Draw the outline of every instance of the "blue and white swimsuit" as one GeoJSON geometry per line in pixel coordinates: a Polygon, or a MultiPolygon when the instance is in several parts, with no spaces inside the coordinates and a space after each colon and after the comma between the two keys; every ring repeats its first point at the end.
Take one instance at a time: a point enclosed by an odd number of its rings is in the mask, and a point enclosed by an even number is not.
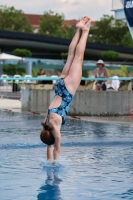
{"type": "Polygon", "coordinates": [[[64,78],[61,78],[57,80],[55,87],[55,96],[57,95],[61,97],[62,99],[62,101],[59,107],[54,108],[50,109],[47,110],[47,118],[49,118],[49,114],[52,113],[56,113],[62,117],[62,125],[64,125],[65,124],[66,116],[70,108],[70,105],[72,100],[74,96],[75,95],[70,94],[65,85],[64,78]]]}

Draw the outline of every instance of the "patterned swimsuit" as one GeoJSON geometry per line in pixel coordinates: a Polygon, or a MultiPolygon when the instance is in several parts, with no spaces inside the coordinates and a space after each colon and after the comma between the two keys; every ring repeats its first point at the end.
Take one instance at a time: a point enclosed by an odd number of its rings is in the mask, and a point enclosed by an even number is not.
{"type": "Polygon", "coordinates": [[[64,125],[65,124],[66,116],[69,110],[71,102],[74,96],[75,95],[70,94],[65,85],[64,78],[61,78],[57,80],[55,87],[55,96],[57,95],[61,97],[62,99],[62,101],[59,107],[54,108],[50,109],[47,110],[47,118],[49,118],[49,114],[52,113],[56,113],[62,117],[62,125],[64,125]]]}

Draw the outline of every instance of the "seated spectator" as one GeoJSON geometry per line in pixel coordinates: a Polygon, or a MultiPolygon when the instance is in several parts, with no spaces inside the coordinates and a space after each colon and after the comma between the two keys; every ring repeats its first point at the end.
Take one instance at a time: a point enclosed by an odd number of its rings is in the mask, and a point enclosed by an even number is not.
{"type": "MultiPolygon", "coordinates": [[[[53,84],[52,80],[42,80],[37,82],[40,84],[53,84]]],[[[42,69],[40,69],[40,71],[37,76],[38,77],[46,77],[45,71],[42,69]]]]}
{"type": "Polygon", "coordinates": [[[86,81],[85,80],[81,80],[80,85],[84,86],[86,83],[86,81]]]}
{"type": "MultiPolygon", "coordinates": [[[[97,65],[97,67],[95,71],[95,78],[108,78],[108,72],[106,68],[105,69],[103,60],[98,60],[97,65]]],[[[100,79],[102,80],[97,80],[96,83],[96,90],[103,91],[101,90],[105,91],[106,90],[106,86],[105,82],[107,81],[100,79]]]]}
{"type": "Polygon", "coordinates": [[[45,71],[42,69],[41,68],[37,76],[46,76],[45,71]]]}
{"type": "Polygon", "coordinates": [[[117,79],[120,77],[116,76],[113,76],[112,79],[113,79],[112,82],[112,88],[117,91],[120,85],[120,81],[117,79]]]}

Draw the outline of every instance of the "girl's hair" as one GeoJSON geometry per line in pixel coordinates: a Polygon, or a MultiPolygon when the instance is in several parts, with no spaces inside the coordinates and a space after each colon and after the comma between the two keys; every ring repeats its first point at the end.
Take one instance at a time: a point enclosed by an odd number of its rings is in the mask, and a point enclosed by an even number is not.
{"type": "Polygon", "coordinates": [[[40,134],[40,138],[42,142],[48,145],[51,145],[55,143],[55,139],[52,134],[52,128],[50,128],[47,124],[46,126],[46,121],[45,123],[41,123],[43,127],[43,129],[40,134]]]}

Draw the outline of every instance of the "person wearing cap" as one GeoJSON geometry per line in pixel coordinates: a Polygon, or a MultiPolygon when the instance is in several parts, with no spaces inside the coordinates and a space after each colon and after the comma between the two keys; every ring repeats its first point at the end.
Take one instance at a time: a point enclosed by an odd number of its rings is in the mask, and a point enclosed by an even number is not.
{"type": "MultiPolygon", "coordinates": [[[[98,60],[97,65],[97,67],[95,71],[95,78],[108,78],[108,72],[106,68],[105,69],[103,60],[98,60]]],[[[97,80],[96,83],[96,90],[98,90],[103,91],[101,90],[105,91],[106,90],[106,86],[105,82],[107,81],[100,79],[102,80],[97,80]]]]}

